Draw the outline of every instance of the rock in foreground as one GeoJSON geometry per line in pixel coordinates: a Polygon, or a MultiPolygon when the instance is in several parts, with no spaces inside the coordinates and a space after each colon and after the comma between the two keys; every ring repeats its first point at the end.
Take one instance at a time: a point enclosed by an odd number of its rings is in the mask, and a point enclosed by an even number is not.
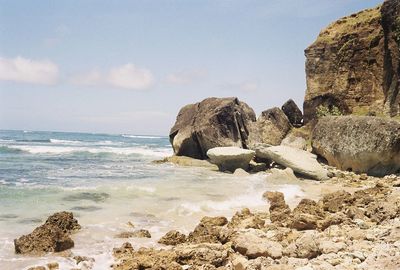
{"type": "Polygon", "coordinates": [[[246,104],[240,101],[236,98],[207,98],[199,103],[187,105],[181,109],[177,117],[175,125],[171,129],[169,137],[175,154],[179,156],[186,156],[199,159],[206,159],[208,150],[215,147],[233,146],[246,148],[249,131],[249,125],[256,120],[254,111],[246,104]]]}
{"type": "Polygon", "coordinates": [[[15,250],[16,254],[32,254],[37,255],[50,252],[60,252],[72,248],[74,243],[70,236],[72,232],[80,229],[81,227],[71,212],[59,212],[50,216],[44,224],[38,227],[30,234],[21,236],[20,238],[14,240],[15,250]]]}
{"type": "Polygon", "coordinates": [[[243,149],[235,147],[216,147],[218,148],[213,148],[207,151],[207,154],[211,162],[217,165],[221,171],[229,171],[233,172],[237,169],[240,168],[244,170],[248,169],[250,161],[252,160],[255,155],[255,152],[251,150],[243,149]]]}
{"type": "Polygon", "coordinates": [[[313,151],[327,160],[330,166],[334,166],[344,171],[349,170],[359,173],[366,173],[370,175],[382,176],[400,171],[400,123],[394,120],[389,120],[377,117],[368,117],[346,116],[344,117],[325,117],[319,120],[312,134],[312,143],[313,151]]]}
{"type": "Polygon", "coordinates": [[[316,156],[306,151],[286,146],[279,146],[267,147],[259,146],[256,150],[256,156],[260,158],[270,159],[283,166],[290,168],[295,172],[300,174],[311,178],[317,180],[324,180],[328,179],[328,172],[316,161],[316,156]]]}

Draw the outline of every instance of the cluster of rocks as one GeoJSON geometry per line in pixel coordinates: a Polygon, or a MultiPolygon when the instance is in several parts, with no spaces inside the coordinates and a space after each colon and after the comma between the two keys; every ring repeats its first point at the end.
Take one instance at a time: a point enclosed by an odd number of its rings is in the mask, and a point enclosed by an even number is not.
{"type": "Polygon", "coordinates": [[[207,110],[196,109],[196,113],[188,115],[187,106],[183,108],[183,112],[179,113],[176,124],[172,129],[170,137],[175,156],[164,160],[174,162],[179,164],[213,168],[211,164],[217,165],[219,170],[233,172],[238,169],[254,172],[259,172],[261,167],[268,168],[274,163],[292,169],[296,173],[308,178],[325,181],[328,177],[327,173],[319,163],[324,163],[342,170],[346,170],[378,176],[382,176],[398,172],[400,168],[400,121],[374,116],[328,116],[320,118],[312,128],[295,128],[294,125],[301,126],[301,113],[292,108],[298,108],[293,101],[287,102],[283,107],[286,111],[276,108],[265,111],[256,121],[254,117],[254,113],[249,106],[235,99],[213,98],[198,103],[195,108],[207,108],[207,110]],[[240,124],[231,119],[241,119],[240,124]],[[202,160],[196,161],[190,158],[197,158],[202,160]],[[192,142],[202,142],[196,145],[192,142]],[[187,156],[181,159],[177,156],[187,156]],[[254,165],[258,168],[253,171],[254,165]],[[300,135],[303,131],[304,138],[300,135]],[[210,106],[216,106],[214,110],[210,106]],[[196,119],[202,119],[201,123],[196,119]]]}
{"type": "Polygon", "coordinates": [[[250,269],[361,269],[399,269],[400,262],[400,191],[393,186],[394,181],[379,181],[374,186],[351,193],[343,190],[326,195],[318,201],[304,199],[293,209],[288,207],[281,192],[267,192],[263,195],[270,202],[269,212],[252,213],[248,208],[238,212],[229,220],[224,217],[204,217],[191,233],[186,235],[178,231],[170,231],[160,239],[158,243],[169,246],[164,248],[135,248],[129,243],[125,243],[119,248],[114,249],[114,255],[117,261],[113,266],[115,270],[138,269],[250,269]]]}

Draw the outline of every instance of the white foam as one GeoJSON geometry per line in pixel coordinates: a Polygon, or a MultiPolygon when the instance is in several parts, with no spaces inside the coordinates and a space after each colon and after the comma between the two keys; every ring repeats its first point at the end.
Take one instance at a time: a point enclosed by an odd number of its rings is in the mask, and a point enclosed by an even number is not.
{"type": "Polygon", "coordinates": [[[61,154],[79,152],[87,152],[95,154],[106,153],[110,153],[124,155],[128,155],[137,154],[146,156],[165,157],[169,156],[173,153],[171,149],[163,148],[155,148],[153,149],[141,147],[126,147],[122,148],[114,147],[84,147],[62,146],[53,146],[31,145],[21,145],[17,146],[10,146],[8,148],[17,149],[34,154],[61,154]]]}

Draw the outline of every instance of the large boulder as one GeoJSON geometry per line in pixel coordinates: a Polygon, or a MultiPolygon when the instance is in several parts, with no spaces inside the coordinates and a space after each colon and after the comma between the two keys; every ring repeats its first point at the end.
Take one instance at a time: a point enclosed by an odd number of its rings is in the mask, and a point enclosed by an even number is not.
{"type": "Polygon", "coordinates": [[[289,120],[290,123],[295,127],[301,127],[302,125],[303,115],[301,111],[298,107],[296,103],[291,99],[290,99],[282,106],[282,110],[285,114],[289,120]]]}
{"type": "Polygon", "coordinates": [[[198,103],[187,105],[181,109],[177,117],[175,124],[172,128],[169,136],[175,155],[192,157],[199,159],[206,159],[208,150],[215,147],[232,146],[247,148],[247,142],[249,134],[249,125],[256,120],[255,112],[245,103],[241,102],[236,98],[208,98],[198,103]]]}
{"type": "Polygon", "coordinates": [[[251,123],[250,127],[249,146],[250,148],[254,148],[256,145],[261,144],[279,145],[291,129],[292,127],[287,116],[285,114],[280,108],[276,107],[263,111],[255,123],[251,123]]]}
{"type": "Polygon", "coordinates": [[[364,115],[373,112],[383,113],[393,116],[399,114],[400,97],[399,93],[400,61],[400,19],[400,2],[396,0],[386,0],[383,5],[372,9],[368,9],[338,20],[322,30],[315,42],[305,50],[306,60],[306,69],[307,89],[304,104],[304,119],[305,123],[317,118],[317,110],[322,107],[323,111],[346,114],[350,113],[364,115]]]}
{"type": "Polygon", "coordinates": [[[71,233],[81,228],[71,212],[59,212],[50,216],[44,224],[38,227],[30,234],[21,236],[20,238],[14,240],[15,250],[16,254],[31,254],[38,255],[50,252],[60,252],[73,247],[74,243],[70,236],[71,233]]]}
{"type": "Polygon", "coordinates": [[[255,155],[255,151],[240,148],[236,147],[217,147],[211,149],[207,151],[207,155],[212,163],[217,165],[221,171],[229,171],[234,172],[238,168],[245,170],[247,170],[249,166],[250,161],[252,160],[255,155]]]}
{"type": "Polygon", "coordinates": [[[329,164],[343,170],[351,170],[358,173],[366,173],[370,175],[381,176],[388,174],[394,173],[400,170],[400,123],[397,121],[376,117],[358,116],[345,116],[341,117],[327,117],[321,118],[313,131],[312,138],[312,146],[315,153],[325,158],[329,164]]]}
{"type": "Polygon", "coordinates": [[[324,180],[328,179],[328,174],[327,170],[320,165],[317,160],[317,156],[313,154],[306,151],[286,146],[278,146],[266,147],[259,145],[256,150],[256,156],[263,159],[269,159],[283,166],[290,168],[295,172],[302,175],[309,177],[316,180],[324,180]]]}

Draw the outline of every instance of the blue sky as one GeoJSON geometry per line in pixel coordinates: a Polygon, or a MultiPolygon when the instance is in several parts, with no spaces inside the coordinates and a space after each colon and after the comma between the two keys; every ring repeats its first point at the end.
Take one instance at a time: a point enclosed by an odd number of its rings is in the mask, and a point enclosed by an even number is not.
{"type": "Polygon", "coordinates": [[[274,106],[280,106],[291,97],[301,106],[305,91],[304,49],[314,41],[320,31],[332,21],[360,10],[378,5],[382,1],[370,0],[258,0],[196,0],[70,1],[6,1],[0,0],[0,129],[47,130],[167,135],[179,110],[183,105],[199,101],[210,96],[224,97],[235,96],[249,104],[258,113],[274,106]]]}

